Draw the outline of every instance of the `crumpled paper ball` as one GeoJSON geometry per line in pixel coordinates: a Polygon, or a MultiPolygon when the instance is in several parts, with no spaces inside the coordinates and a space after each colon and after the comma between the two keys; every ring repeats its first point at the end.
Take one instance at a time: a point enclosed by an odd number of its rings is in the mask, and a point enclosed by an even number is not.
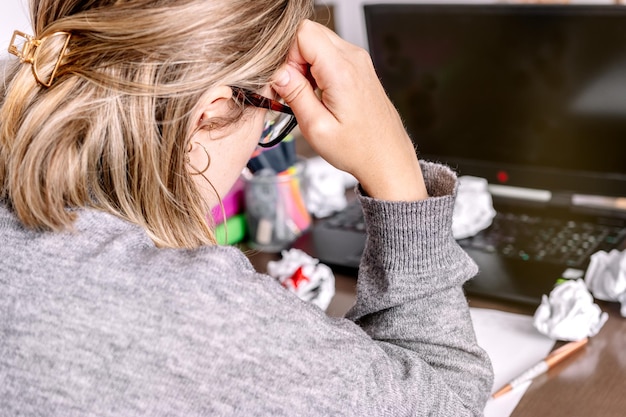
{"type": "Polygon", "coordinates": [[[353,176],[332,166],[326,161],[320,157],[314,157],[307,160],[305,199],[308,211],[317,218],[321,218],[326,217],[337,211],[341,210],[347,206],[347,201],[345,193],[346,188],[353,187],[357,182],[353,176]]]}
{"type": "Polygon", "coordinates": [[[557,285],[548,296],[544,295],[541,303],[534,315],[534,327],[541,333],[555,340],[576,341],[596,335],[608,319],[608,314],[601,311],[600,307],[595,303],[591,294],[582,279],[569,280],[557,285]]]}
{"type": "Polygon", "coordinates": [[[303,300],[310,302],[325,311],[335,293],[335,278],[333,272],[327,265],[320,263],[318,259],[313,258],[301,250],[295,249],[281,251],[282,259],[278,261],[269,261],[267,267],[267,271],[269,275],[279,280],[282,285],[303,300]]]}
{"type": "Polygon", "coordinates": [[[458,189],[453,212],[452,229],[453,235],[455,239],[462,239],[470,237],[485,229],[491,225],[492,221],[496,214],[493,204],[492,197],[488,189],[488,183],[486,179],[478,177],[468,176],[462,176],[458,178],[458,189]]]}
{"type": "Polygon", "coordinates": [[[621,315],[626,318],[626,251],[613,250],[608,253],[604,251],[599,251],[593,254],[590,259],[590,263],[585,275],[585,281],[589,289],[596,299],[613,302],[617,301],[621,303],[621,315]]]}

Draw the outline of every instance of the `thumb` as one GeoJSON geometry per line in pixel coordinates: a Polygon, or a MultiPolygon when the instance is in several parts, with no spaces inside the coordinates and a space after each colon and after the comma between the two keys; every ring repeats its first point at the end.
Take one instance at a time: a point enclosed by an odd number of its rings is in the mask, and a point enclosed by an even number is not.
{"type": "Polygon", "coordinates": [[[312,85],[309,81],[298,69],[291,65],[287,64],[282,67],[275,75],[272,80],[272,87],[277,94],[282,97],[285,102],[293,110],[303,135],[307,136],[307,129],[311,126],[313,122],[332,116],[332,115],[320,100],[316,94],[312,85]]]}

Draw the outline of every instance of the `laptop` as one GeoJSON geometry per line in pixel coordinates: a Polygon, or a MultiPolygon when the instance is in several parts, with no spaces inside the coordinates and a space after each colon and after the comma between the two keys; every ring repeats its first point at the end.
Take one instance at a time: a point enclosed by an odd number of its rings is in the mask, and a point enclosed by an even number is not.
{"type": "MultiPolygon", "coordinates": [[[[459,174],[487,178],[497,214],[491,227],[478,235],[458,242],[479,265],[480,273],[465,286],[467,293],[538,306],[542,295],[549,293],[558,279],[583,278],[591,253],[621,247],[626,233],[626,23],[626,7],[602,6],[491,4],[388,4],[363,6],[370,53],[380,79],[400,113],[422,159],[446,163],[459,174]]],[[[354,204],[341,213],[319,222],[293,245],[343,272],[355,274],[365,242],[360,207],[354,204]]]]}

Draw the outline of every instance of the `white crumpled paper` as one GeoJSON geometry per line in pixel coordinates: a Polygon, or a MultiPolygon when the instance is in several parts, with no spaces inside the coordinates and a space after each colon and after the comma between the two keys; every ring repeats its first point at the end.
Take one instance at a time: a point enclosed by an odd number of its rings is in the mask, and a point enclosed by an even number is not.
{"type": "Polygon", "coordinates": [[[591,294],[582,279],[566,281],[556,286],[548,296],[544,295],[541,303],[534,315],[534,327],[541,333],[555,340],[576,341],[596,335],[608,319],[608,314],[601,311],[600,307],[595,303],[591,294]]]}
{"type": "Polygon", "coordinates": [[[585,275],[585,281],[589,289],[596,299],[613,302],[617,301],[621,303],[621,315],[626,318],[626,251],[613,250],[609,252],[601,251],[594,253],[591,257],[590,263],[585,275]]]}
{"type": "Polygon", "coordinates": [[[313,258],[301,250],[295,249],[281,251],[282,259],[278,261],[272,261],[268,262],[267,269],[268,274],[277,279],[286,288],[294,293],[300,298],[316,305],[323,310],[326,310],[335,292],[335,278],[332,271],[327,265],[320,263],[318,259],[313,258]]]}
{"type": "Polygon", "coordinates": [[[306,180],[305,199],[307,208],[311,214],[318,218],[326,217],[335,212],[339,211],[347,206],[346,189],[356,185],[356,179],[351,175],[343,171],[337,169],[320,157],[314,157],[307,160],[306,167],[306,180]]]}
{"type": "Polygon", "coordinates": [[[458,190],[455,202],[452,224],[453,235],[455,239],[462,239],[473,236],[482,230],[490,226],[496,213],[493,207],[492,197],[488,189],[488,183],[486,179],[478,177],[468,176],[462,176],[457,180],[459,181],[458,190]]]}

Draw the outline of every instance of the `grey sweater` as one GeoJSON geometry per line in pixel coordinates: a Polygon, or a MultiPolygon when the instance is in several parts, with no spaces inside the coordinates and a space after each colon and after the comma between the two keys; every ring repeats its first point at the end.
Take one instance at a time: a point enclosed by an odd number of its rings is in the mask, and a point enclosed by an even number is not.
{"type": "Polygon", "coordinates": [[[245,255],[233,247],[205,247],[195,250],[157,249],[140,227],[99,211],[81,210],[73,233],[36,232],[25,229],[4,204],[0,206],[0,415],[5,416],[430,416],[450,417],[481,414],[493,382],[488,356],[477,346],[461,284],[477,272],[475,266],[453,239],[450,226],[456,180],[452,172],[440,165],[422,164],[431,199],[413,203],[383,202],[361,195],[369,235],[359,275],[357,302],[345,319],[331,318],[314,306],[301,301],[270,277],[255,272],[245,255]]]}

